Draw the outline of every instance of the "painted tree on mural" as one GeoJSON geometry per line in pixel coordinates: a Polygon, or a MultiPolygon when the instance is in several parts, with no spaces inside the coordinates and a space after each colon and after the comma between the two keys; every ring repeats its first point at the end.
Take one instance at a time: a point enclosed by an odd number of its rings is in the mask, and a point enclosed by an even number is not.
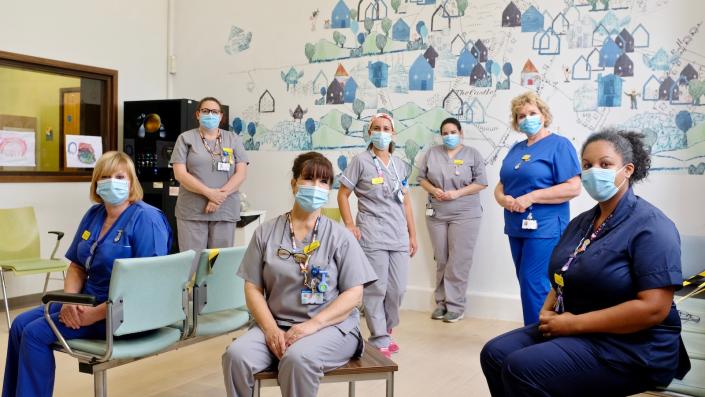
{"type": "Polygon", "coordinates": [[[312,136],[312,135],[315,131],[316,127],[315,122],[312,118],[308,118],[305,122],[305,129],[307,133],[309,136],[310,143],[309,144],[309,149],[313,149],[312,136]]]}
{"type": "Polygon", "coordinates": [[[370,34],[372,29],[374,25],[374,21],[371,18],[367,17],[366,17],[364,21],[364,27],[368,35],[369,34],[370,34]]]}
{"type": "Polygon", "coordinates": [[[465,12],[468,6],[468,0],[457,0],[457,7],[458,11],[461,16],[465,16],[465,12]]]}
{"type": "Polygon", "coordinates": [[[243,121],[241,118],[237,117],[233,119],[232,128],[233,126],[233,131],[238,135],[240,135],[244,128],[243,121]]]}
{"type": "Polygon", "coordinates": [[[360,120],[361,116],[361,114],[364,110],[365,104],[362,100],[356,98],[353,103],[353,111],[356,115],[358,120],[360,120]]]}
{"type": "Polygon", "coordinates": [[[386,37],[389,37],[389,32],[392,26],[392,21],[388,18],[386,18],[382,21],[381,26],[383,31],[386,37]]]}
{"type": "Polygon", "coordinates": [[[387,36],[386,36],[382,34],[378,34],[375,39],[375,41],[376,47],[380,50],[380,54],[383,53],[385,47],[387,43],[387,36]]]}
{"type": "Polygon", "coordinates": [[[315,45],[311,43],[307,43],[306,42],[304,51],[307,58],[309,62],[313,62],[312,61],[316,51],[315,45]]]}
{"type": "Polygon", "coordinates": [[[700,99],[705,93],[705,81],[691,80],[688,84],[688,91],[693,99],[693,105],[700,105],[701,103],[700,99]]]}
{"type": "Polygon", "coordinates": [[[347,162],[348,164],[347,157],[343,155],[340,155],[337,159],[337,164],[342,173],[343,172],[344,172],[347,167],[347,162]]]}
{"type": "Polygon", "coordinates": [[[405,154],[410,163],[413,168],[414,165],[416,156],[419,152],[420,148],[419,144],[413,139],[410,139],[405,142],[405,144],[404,148],[405,154]]]}
{"type": "Polygon", "coordinates": [[[393,9],[395,13],[397,13],[399,12],[399,8],[401,4],[401,0],[392,0],[391,2],[391,6],[393,9]]]}
{"type": "Polygon", "coordinates": [[[684,133],[688,131],[693,125],[693,121],[690,112],[686,111],[680,111],[675,118],[675,123],[678,128],[684,133]]]}
{"type": "Polygon", "coordinates": [[[416,31],[423,42],[425,42],[428,35],[428,30],[424,22],[423,21],[419,21],[416,25],[416,31]]]}
{"type": "Polygon", "coordinates": [[[340,46],[341,48],[343,47],[346,40],[346,36],[341,33],[337,31],[336,30],[333,34],[333,39],[336,45],[340,46]]]}
{"type": "Polygon", "coordinates": [[[342,114],[341,117],[341,125],[345,131],[346,136],[347,135],[349,134],[349,130],[352,125],[353,120],[351,116],[347,114],[342,114]]]}

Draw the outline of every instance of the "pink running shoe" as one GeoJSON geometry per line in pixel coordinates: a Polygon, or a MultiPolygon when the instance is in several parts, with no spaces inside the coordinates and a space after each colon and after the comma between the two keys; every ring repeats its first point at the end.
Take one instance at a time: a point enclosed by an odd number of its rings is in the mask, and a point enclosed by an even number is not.
{"type": "Polygon", "coordinates": [[[383,348],[378,348],[378,349],[382,355],[383,355],[387,358],[391,358],[391,352],[389,348],[390,347],[381,347],[383,348]]]}
{"type": "Polygon", "coordinates": [[[400,348],[398,344],[391,338],[392,330],[391,328],[390,330],[389,328],[388,333],[390,336],[390,343],[388,347],[388,348],[391,353],[395,353],[399,352],[400,348]]]}

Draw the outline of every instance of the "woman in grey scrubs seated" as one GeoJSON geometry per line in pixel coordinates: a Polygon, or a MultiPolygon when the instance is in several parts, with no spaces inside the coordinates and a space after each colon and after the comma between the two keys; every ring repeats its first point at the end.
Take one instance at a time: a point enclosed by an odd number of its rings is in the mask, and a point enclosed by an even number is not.
{"type": "Polygon", "coordinates": [[[435,296],[436,307],[430,318],[452,323],[461,320],[465,311],[468,276],[472,265],[474,248],[478,237],[482,212],[479,192],[487,187],[487,183],[483,158],[477,150],[463,144],[463,133],[460,122],[454,118],[448,118],[441,123],[442,145],[437,145],[430,148],[419,163],[418,182],[429,194],[426,209],[426,221],[434,252],[434,257],[437,263],[435,296]]]}
{"type": "Polygon", "coordinates": [[[247,304],[256,322],[252,328],[228,347],[222,358],[226,389],[229,396],[249,397],[253,394],[254,374],[277,365],[282,395],[290,397],[308,397],[316,395],[321,378],[325,372],[341,366],[362,349],[362,340],[359,329],[359,313],[356,307],[361,301],[364,286],[376,280],[376,276],[362,250],[352,234],[341,225],[320,214],[320,208],[327,203],[330,186],[333,180],[333,169],[329,160],[319,153],[311,152],[297,156],[292,169],[291,188],[296,200],[290,212],[281,215],[260,226],[255,232],[237,274],[244,279],[247,304]]]}
{"type": "Polygon", "coordinates": [[[240,205],[239,188],[246,178],[248,159],[241,138],[234,133],[219,128],[223,115],[220,103],[216,98],[206,97],[200,101],[196,115],[200,127],[182,133],[177,139],[170,162],[173,167],[175,179],[181,184],[178,195],[175,213],[177,220],[178,244],[180,250],[233,247],[236,223],[240,218],[240,205]]]}

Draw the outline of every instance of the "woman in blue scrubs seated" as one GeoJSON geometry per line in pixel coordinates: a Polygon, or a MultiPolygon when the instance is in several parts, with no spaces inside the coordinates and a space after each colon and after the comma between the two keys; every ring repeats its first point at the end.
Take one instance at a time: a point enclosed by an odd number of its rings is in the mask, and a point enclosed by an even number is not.
{"type": "Polygon", "coordinates": [[[667,386],[674,377],[680,379],[689,371],[690,363],[680,338],[681,323],[673,300],[674,291],[681,286],[680,239],[674,223],[656,207],[634,194],[631,185],[647,177],[650,159],[641,134],[606,130],[590,136],[582,148],[582,185],[598,204],[571,221],[552,254],[548,274],[552,287],[542,308],[539,322],[504,334],[487,343],[481,353],[481,365],[493,396],[622,396],[635,394],[660,386],[667,386]]]}
{"type": "MultiPolygon", "coordinates": [[[[160,210],[141,201],[143,194],[133,164],[128,155],[113,150],[104,154],[96,163],[90,187],[91,200],[98,203],[90,208],[79,225],[72,243],[65,255],[71,262],[65,277],[64,291],[70,293],[81,293],[95,296],[98,302],[106,302],[114,259],[166,255],[170,247],[172,235],[165,216],[160,210]]],[[[55,363],[51,346],[57,339],[43,316],[43,307],[39,306],[18,316],[14,321],[10,330],[2,396],[7,397],[15,396],[30,397],[51,396],[53,391],[55,363]]],[[[67,339],[105,339],[105,328],[106,304],[93,307],[66,305],[52,305],[52,316],[62,335],[67,339]]]]}
{"type": "Polygon", "coordinates": [[[527,139],[517,143],[512,147],[503,161],[500,173],[500,181],[495,188],[495,199],[504,208],[505,232],[508,236],[512,255],[519,283],[525,325],[536,323],[542,305],[550,287],[545,275],[551,253],[569,220],[569,200],[580,194],[580,169],[575,149],[569,140],[547,130],[553,118],[546,103],[533,92],[528,92],[513,99],[511,105],[512,127],[526,135],[527,139]]]}

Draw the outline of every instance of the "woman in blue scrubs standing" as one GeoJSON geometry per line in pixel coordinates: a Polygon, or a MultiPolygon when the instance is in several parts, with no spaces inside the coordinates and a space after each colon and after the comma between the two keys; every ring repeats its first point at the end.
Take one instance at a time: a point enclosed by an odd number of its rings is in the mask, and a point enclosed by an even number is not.
{"type": "Polygon", "coordinates": [[[512,147],[503,161],[500,173],[500,180],[495,189],[495,199],[504,208],[505,232],[508,236],[512,255],[519,283],[525,325],[535,323],[542,305],[550,287],[545,277],[546,268],[552,251],[569,220],[569,200],[580,194],[580,169],[575,149],[569,140],[547,130],[553,118],[546,103],[533,92],[528,92],[513,99],[511,104],[512,128],[527,135],[527,139],[517,143],[512,147]]]}
{"type": "MultiPolygon", "coordinates": [[[[172,236],[170,228],[164,215],[160,210],[141,201],[143,195],[131,158],[122,152],[111,151],[104,154],[96,163],[90,187],[91,200],[98,203],[90,208],[81,221],[66,256],[71,262],[66,274],[64,291],[68,293],[81,293],[95,296],[98,302],[106,302],[108,293],[113,261],[120,258],[143,257],[166,255],[170,248],[172,236]]],[[[43,305],[19,315],[12,324],[9,335],[2,396],[40,397],[53,395],[55,362],[51,346],[57,339],[43,316],[43,305]]],[[[52,305],[52,316],[61,334],[67,339],[105,339],[106,304],[94,307],[67,305],[52,305]]]]}
{"type": "Polygon", "coordinates": [[[657,208],[634,194],[631,185],[647,177],[650,159],[639,133],[607,130],[591,135],[582,148],[582,185],[599,204],[572,220],[552,253],[548,273],[552,286],[541,311],[539,322],[504,334],[487,343],[481,352],[481,364],[493,396],[626,396],[668,384],[675,378],[682,379],[691,366],[680,338],[681,322],[673,300],[674,292],[682,283],[679,234],[673,222],[657,208]]]}

